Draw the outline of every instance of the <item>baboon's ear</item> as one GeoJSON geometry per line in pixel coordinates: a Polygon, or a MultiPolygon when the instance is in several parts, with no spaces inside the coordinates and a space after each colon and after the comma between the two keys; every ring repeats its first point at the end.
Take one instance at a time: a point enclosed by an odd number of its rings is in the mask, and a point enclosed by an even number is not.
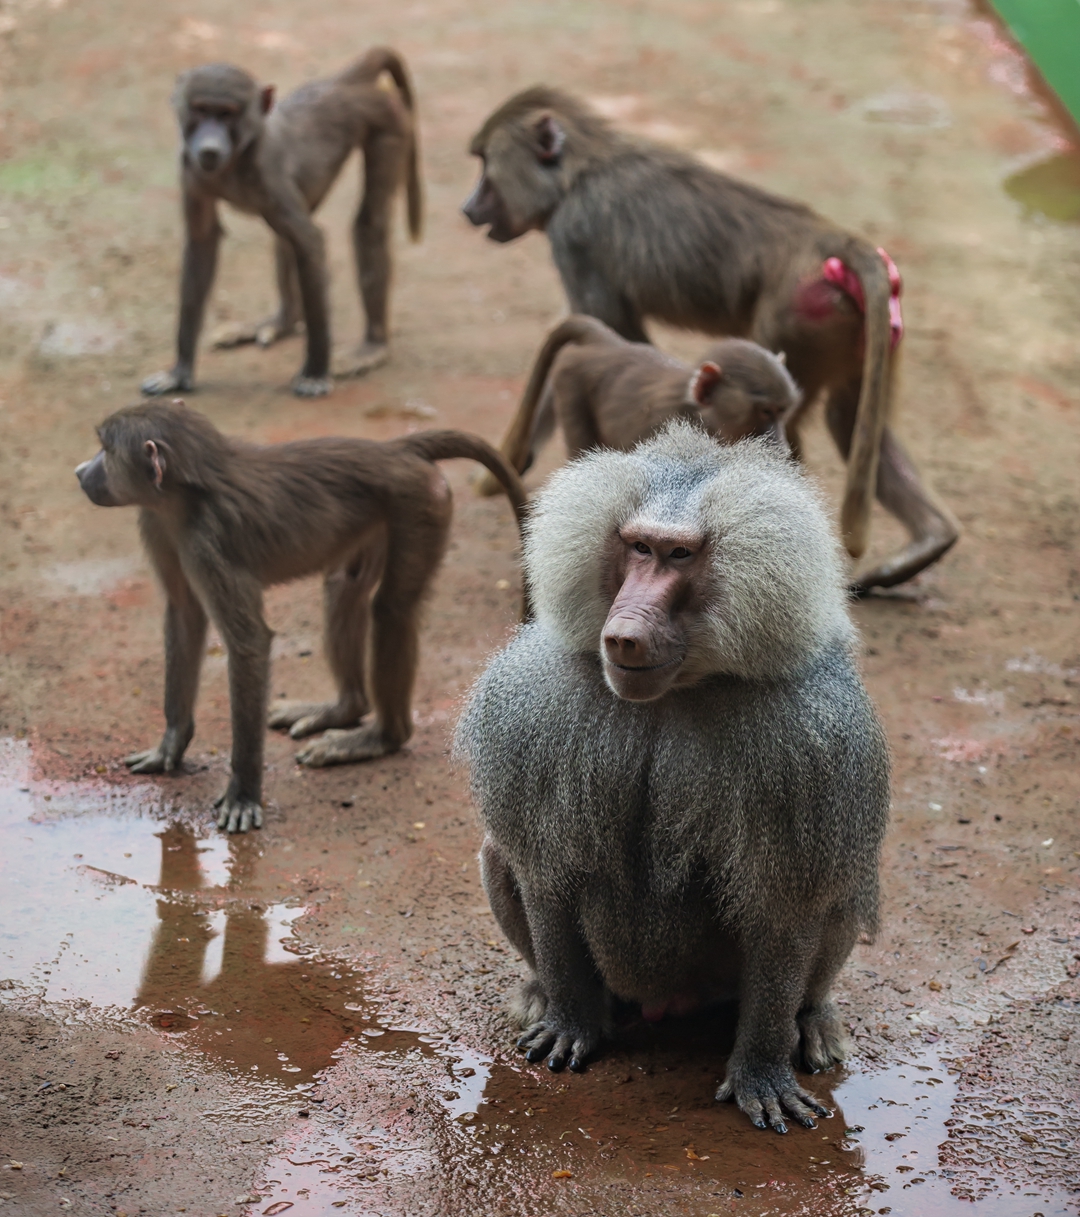
{"type": "Polygon", "coordinates": [[[723,376],[721,367],[713,361],[705,361],[699,367],[691,379],[689,386],[690,397],[699,405],[704,405],[715,386],[719,383],[723,376]]]}
{"type": "Polygon", "coordinates": [[[166,466],[165,460],[154,440],[147,440],[144,445],[144,450],[150,463],[153,474],[153,484],[156,489],[161,490],[166,466]]]}
{"type": "Polygon", "coordinates": [[[275,86],[269,85],[262,88],[260,94],[260,110],[263,115],[268,114],[273,106],[275,94],[275,86]]]}
{"type": "Polygon", "coordinates": [[[560,158],[565,142],[565,132],[553,115],[545,112],[538,120],[535,129],[538,159],[545,164],[556,164],[560,158]]]}

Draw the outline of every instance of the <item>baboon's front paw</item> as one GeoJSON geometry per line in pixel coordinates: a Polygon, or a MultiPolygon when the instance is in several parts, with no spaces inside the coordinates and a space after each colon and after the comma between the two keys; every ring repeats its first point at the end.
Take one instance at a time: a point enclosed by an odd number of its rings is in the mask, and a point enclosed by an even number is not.
{"type": "Polygon", "coordinates": [[[140,387],[141,393],[146,396],[158,396],[177,391],[190,392],[193,386],[190,376],[173,370],[165,370],[153,374],[144,379],[140,387]]]}
{"type": "Polygon", "coordinates": [[[800,1036],[799,1054],[803,1065],[809,1073],[828,1069],[848,1057],[850,1051],[851,1041],[841,1021],[838,1009],[831,1001],[817,1008],[801,1012],[798,1017],[800,1036]]]}
{"type": "Polygon", "coordinates": [[[785,1065],[729,1065],[728,1075],[715,1094],[718,1101],[733,1099],[756,1127],[763,1129],[770,1126],[779,1133],[787,1133],[783,1114],[785,1110],[807,1128],[816,1128],[814,1116],[831,1117],[832,1112],[818,1102],[816,1098],[797,1084],[791,1066],[785,1065]]]}
{"type": "Polygon", "coordinates": [[[331,394],[333,387],[333,383],[331,377],[316,377],[306,376],[302,374],[293,379],[292,386],[292,391],[295,396],[303,398],[315,398],[331,394]]]}
{"type": "Polygon", "coordinates": [[[387,362],[389,358],[389,348],[387,344],[365,342],[349,353],[335,357],[333,371],[334,376],[338,378],[349,378],[364,375],[387,362]]]}
{"type": "Polygon", "coordinates": [[[255,800],[245,796],[227,793],[216,800],[214,805],[219,811],[217,827],[231,833],[244,833],[253,828],[260,829],[263,824],[263,813],[261,805],[255,800]]]}
{"type": "Polygon", "coordinates": [[[517,1046],[525,1050],[526,1059],[531,1063],[546,1059],[548,1068],[553,1071],[558,1071],[567,1066],[574,1072],[582,1071],[588,1058],[595,1050],[600,1040],[600,1028],[583,1028],[568,1026],[562,1020],[555,1017],[545,1017],[526,1029],[517,1042],[517,1046]]]}
{"type": "Polygon", "coordinates": [[[329,730],[297,752],[296,760],[307,767],[323,767],[336,764],[356,762],[374,759],[396,751],[397,747],[388,743],[377,728],[373,726],[349,730],[329,730]]]}

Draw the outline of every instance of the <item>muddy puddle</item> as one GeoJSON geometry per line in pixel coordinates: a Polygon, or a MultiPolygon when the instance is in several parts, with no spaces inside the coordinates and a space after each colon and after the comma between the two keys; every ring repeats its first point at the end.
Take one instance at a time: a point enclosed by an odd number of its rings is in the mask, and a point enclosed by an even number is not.
{"type": "Polygon", "coordinates": [[[1074,223],[1080,222],[1080,150],[1072,149],[1023,168],[1005,179],[1004,188],[1007,194],[1021,204],[1026,212],[1038,214],[1059,222],[1074,223]]]}
{"type": "MultiPolygon", "coordinates": [[[[168,1044],[242,1080],[250,1099],[202,1117],[227,1129],[283,1111],[294,1115],[242,1203],[266,1216],[410,1211],[417,1188],[432,1197],[432,1212],[578,1213],[656,1205],[699,1214],[976,1214],[980,1217],[1060,1217],[1075,1212],[1066,1199],[1006,1183],[990,1159],[976,1185],[940,1153],[958,1119],[954,1070],[921,1040],[897,1065],[806,1080],[837,1111],[833,1118],[783,1137],[754,1130],[734,1108],[711,1100],[735,1031],[732,1010],[656,1026],[629,1024],[612,1047],[582,1076],[553,1076],[505,1054],[493,1059],[458,1037],[380,1022],[352,965],[309,948],[293,930],[307,908],[299,894],[270,903],[251,894],[273,886],[259,835],[227,839],[166,800],[158,786],[31,782],[29,747],[10,740],[0,745],[0,1000],[68,1021],[93,1018],[153,1026],[168,1044]]],[[[1008,1120],[1009,1110],[986,1111],[979,1118],[1008,1120]]]]}

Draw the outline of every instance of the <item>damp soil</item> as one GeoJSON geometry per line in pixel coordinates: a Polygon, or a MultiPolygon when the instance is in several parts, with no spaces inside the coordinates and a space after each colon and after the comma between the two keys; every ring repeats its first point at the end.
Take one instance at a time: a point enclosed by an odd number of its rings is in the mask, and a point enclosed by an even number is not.
{"type": "MultiPolygon", "coordinates": [[[[1080,376],[1074,343],[1080,279],[1076,151],[1031,89],[1026,65],[991,21],[959,0],[752,0],[720,6],[681,0],[476,6],[442,0],[358,12],[355,5],[69,3],[8,5],[0,23],[0,1208],[30,1214],[564,1214],[1066,1215],[1078,1212],[1080,1106],[1080,628],[1080,376]],[[287,394],[301,346],[200,354],[198,404],[225,430],[265,441],[334,433],[382,438],[436,424],[501,435],[540,337],[563,305],[543,238],[494,247],[457,214],[476,170],[463,151],[475,125],[508,92],[540,78],[573,86],[624,125],[692,148],[712,164],[802,198],[887,247],[904,272],[907,331],[896,425],[965,530],[956,550],[912,585],[857,603],[865,676],[888,730],[896,768],[880,936],[857,947],[837,986],[857,1051],[844,1070],[803,1080],[837,1111],[816,1129],[762,1134],[712,1097],[733,1040],[731,1008],[650,1026],[630,1017],[583,1076],[552,1075],[516,1055],[503,1007],[523,971],[487,911],[476,873],[477,829],[463,780],[448,764],[447,740],[463,691],[514,626],[520,588],[516,540],[505,502],[475,497],[466,465],[446,466],[456,496],[454,539],[426,616],[413,739],[404,753],[363,766],[303,772],[287,737],[267,736],[266,827],[242,839],[216,833],[210,806],[227,779],[228,697],[221,641],[209,639],[195,737],[182,773],[158,780],[130,778],[119,759],[161,730],[161,607],[129,514],[91,508],[70,473],[94,449],[93,426],[169,359],[180,236],[169,94],[175,74],[199,60],[235,59],[285,89],[379,41],[400,47],[413,67],[421,104],[429,214],[424,244],[397,243],[393,361],[316,403],[287,394]]],[[[318,585],[311,581],[271,592],[275,695],[325,696],[318,585]]],[[[265,315],[272,299],[271,244],[257,223],[230,214],[210,325],[265,315]]],[[[357,182],[347,171],[325,206],[337,341],[348,346],[359,325],[347,239],[357,182]]],[[[820,426],[808,436],[809,464],[835,502],[841,471],[820,426]]],[[[656,330],[662,346],[692,359],[701,338],[656,330]]],[[[898,544],[896,526],[877,516],[875,551],[898,544]]],[[[535,485],[563,458],[554,444],[529,479],[535,485]]]]}

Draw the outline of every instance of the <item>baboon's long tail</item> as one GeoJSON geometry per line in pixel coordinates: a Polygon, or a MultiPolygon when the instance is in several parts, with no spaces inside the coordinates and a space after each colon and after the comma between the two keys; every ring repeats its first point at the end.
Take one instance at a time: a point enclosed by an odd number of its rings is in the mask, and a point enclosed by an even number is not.
{"type": "Polygon", "coordinates": [[[345,78],[356,81],[375,81],[383,71],[391,76],[411,117],[411,128],[406,173],[407,212],[410,237],[415,243],[422,239],[424,202],[420,165],[418,120],[414,87],[404,60],[398,52],[388,47],[371,48],[354,66],[344,72],[345,78]]]}
{"type": "Polygon", "coordinates": [[[506,494],[514,512],[522,538],[524,540],[524,527],[528,504],[527,494],[520,477],[499,451],[480,437],[463,431],[447,429],[422,432],[405,437],[399,442],[431,461],[459,458],[471,459],[485,466],[495,478],[506,494]]]}
{"type": "MultiPolygon", "coordinates": [[[[485,467],[505,492],[513,510],[523,546],[525,538],[525,522],[528,506],[527,494],[520,477],[498,450],[479,437],[459,430],[448,429],[423,432],[405,437],[399,442],[431,461],[459,458],[473,459],[485,467]]],[[[524,586],[521,619],[527,622],[531,617],[531,606],[528,587],[524,586]]]]}
{"type": "Polygon", "coordinates": [[[862,286],[865,303],[865,347],[861,388],[847,462],[846,486],[841,511],[841,528],[845,545],[852,557],[859,558],[868,545],[871,509],[875,496],[882,435],[889,414],[894,358],[890,320],[891,287],[888,270],[881,254],[863,242],[850,240],[835,252],[857,275],[862,286]]]}
{"type": "MultiPolygon", "coordinates": [[[[501,444],[501,452],[518,473],[525,472],[531,451],[536,412],[554,360],[561,349],[567,345],[619,344],[624,340],[598,319],[582,314],[571,314],[550,331],[535,360],[517,412],[501,444]]],[[[482,495],[492,495],[499,492],[499,485],[493,477],[485,476],[478,481],[477,488],[482,495]]]]}

